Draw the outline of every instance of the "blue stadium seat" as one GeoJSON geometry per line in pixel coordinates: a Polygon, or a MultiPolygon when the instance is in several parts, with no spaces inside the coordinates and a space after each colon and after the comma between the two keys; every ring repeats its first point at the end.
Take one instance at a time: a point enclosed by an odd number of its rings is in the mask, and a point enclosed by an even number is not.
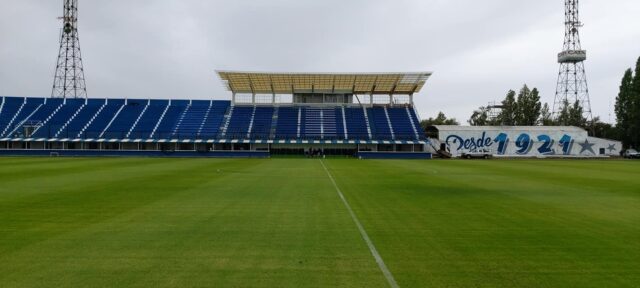
{"type": "Polygon", "coordinates": [[[300,108],[296,107],[279,107],[278,111],[278,115],[276,129],[276,139],[280,139],[285,140],[299,138],[297,137],[298,131],[298,120],[299,112],[300,108]]]}
{"type": "Polygon", "coordinates": [[[416,132],[413,128],[407,109],[404,107],[400,108],[387,108],[389,118],[393,128],[394,134],[396,140],[417,140],[416,136],[416,132]]]}
{"type": "Polygon", "coordinates": [[[420,140],[426,140],[427,138],[426,134],[421,125],[420,126],[420,121],[418,117],[417,116],[416,111],[412,108],[414,107],[407,107],[411,115],[414,125],[416,125],[416,130],[417,128],[419,136],[418,134],[420,140]]]}
{"type": "Polygon", "coordinates": [[[344,140],[346,139],[345,134],[345,128],[343,114],[343,109],[341,108],[335,108],[334,110],[335,116],[336,130],[336,134],[335,139],[338,140],[344,140]]]}
{"type": "Polygon", "coordinates": [[[132,129],[135,122],[139,117],[144,109],[145,109],[149,102],[148,100],[137,100],[131,99],[126,101],[127,102],[107,125],[105,130],[101,133],[100,138],[113,139],[120,139],[127,138],[128,132],[132,129]]]}
{"type": "Polygon", "coordinates": [[[347,132],[349,140],[369,140],[369,137],[366,120],[363,108],[345,108],[345,118],[347,126],[347,132]]]}
{"type": "Polygon", "coordinates": [[[306,117],[307,112],[306,108],[302,107],[300,109],[300,116],[298,126],[299,126],[300,136],[297,138],[301,138],[306,139],[305,135],[306,135],[307,124],[306,120],[305,120],[307,116],[306,117]]]}
{"type": "Polygon", "coordinates": [[[368,110],[370,123],[373,123],[372,128],[372,132],[374,139],[379,140],[391,140],[393,139],[391,131],[389,126],[389,122],[387,118],[383,107],[374,107],[368,110]]]}
{"type": "Polygon", "coordinates": [[[212,103],[211,101],[193,100],[187,107],[180,116],[172,134],[172,138],[184,138],[191,139],[198,138],[200,129],[205,121],[210,109],[212,103]]]}
{"type": "Polygon", "coordinates": [[[151,134],[160,120],[161,116],[169,105],[169,100],[151,100],[147,108],[143,112],[140,117],[135,123],[132,130],[126,136],[126,138],[133,139],[145,139],[149,138],[151,134]]]}
{"type": "Polygon", "coordinates": [[[70,139],[78,138],[80,133],[86,126],[89,122],[98,112],[105,104],[106,100],[91,99],[87,101],[86,105],[79,110],[76,115],[71,117],[65,124],[66,126],[61,127],[51,138],[72,138],[70,139]]]}
{"type": "Polygon", "coordinates": [[[20,106],[14,115],[5,126],[4,130],[0,133],[0,137],[22,137],[22,133],[18,131],[22,127],[24,123],[30,119],[33,115],[37,113],[44,104],[44,98],[31,98],[27,97],[26,100],[20,106]],[[14,134],[18,132],[18,135],[14,134]]]}
{"type": "Polygon", "coordinates": [[[253,117],[252,128],[251,126],[250,137],[252,139],[269,139],[270,137],[273,118],[274,111],[274,107],[256,107],[255,113],[253,117]]]}
{"type": "Polygon", "coordinates": [[[181,115],[182,115],[189,105],[189,101],[183,100],[172,100],[166,112],[158,124],[158,125],[152,133],[150,133],[149,138],[154,139],[167,139],[171,138],[181,115]]]}
{"type": "Polygon", "coordinates": [[[322,116],[321,118],[322,109],[318,108],[306,107],[304,110],[304,118],[303,116],[304,122],[303,128],[301,136],[305,139],[310,140],[321,139],[322,133],[322,116]]]}
{"type": "Polygon", "coordinates": [[[227,130],[225,136],[226,139],[246,139],[249,131],[250,121],[254,110],[254,106],[236,106],[233,110],[227,130]]]}
{"type": "Polygon", "coordinates": [[[5,129],[8,129],[8,127],[11,123],[22,106],[25,101],[25,98],[11,97],[4,97],[2,103],[0,106],[0,137],[3,136],[5,129]]]}
{"type": "Polygon", "coordinates": [[[293,140],[424,140],[425,136],[413,107],[343,107],[331,108],[308,106],[238,106],[232,107],[230,101],[182,100],[67,99],[3,97],[0,100],[0,137],[26,137],[40,139],[63,138],[72,139],[80,138],[89,139],[194,139],[209,140],[214,139],[293,140]],[[23,135],[30,130],[23,127],[31,128],[31,135],[23,135]]]}
{"type": "Polygon", "coordinates": [[[80,99],[67,99],[64,104],[52,103],[54,101],[47,101],[46,107],[50,105],[57,108],[51,113],[50,118],[37,121],[43,121],[43,126],[37,128],[31,136],[33,138],[54,138],[57,133],[69,120],[84,104],[85,101],[80,99]]]}
{"type": "Polygon", "coordinates": [[[101,107],[95,115],[92,115],[88,122],[86,123],[87,125],[82,128],[78,134],[77,138],[100,138],[103,132],[111,122],[119,111],[124,108],[125,104],[125,99],[109,99],[104,107],[101,107]]]}
{"type": "Polygon", "coordinates": [[[219,132],[223,122],[225,116],[230,106],[230,101],[213,101],[213,104],[204,122],[199,131],[199,136],[204,139],[216,139],[219,132]]]}

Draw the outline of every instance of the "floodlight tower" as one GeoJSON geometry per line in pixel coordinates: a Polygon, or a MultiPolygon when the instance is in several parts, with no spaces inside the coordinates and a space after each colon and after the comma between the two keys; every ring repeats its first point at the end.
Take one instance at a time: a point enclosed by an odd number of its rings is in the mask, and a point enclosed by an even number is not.
{"type": "Polygon", "coordinates": [[[577,100],[583,109],[583,115],[587,120],[591,120],[592,116],[586,75],[584,66],[584,62],[587,58],[586,50],[582,50],[579,34],[579,30],[583,25],[579,19],[579,0],[565,0],[565,33],[563,51],[558,54],[558,60],[560,67],[557,84],[553,113],[557,117],[567,101],[572,106],[577,100]]]}
{"type": "Polygon", "coordinates": [[[52,92],[51,96],[58,98],[86,98],[87,94],[79,41],[77,25],[78,23],[78,0],[63,0],[64,4],[64,8],[63,17],[58,18],[63,20],[63,27],[61,31],[60,44],[52,92]]]}

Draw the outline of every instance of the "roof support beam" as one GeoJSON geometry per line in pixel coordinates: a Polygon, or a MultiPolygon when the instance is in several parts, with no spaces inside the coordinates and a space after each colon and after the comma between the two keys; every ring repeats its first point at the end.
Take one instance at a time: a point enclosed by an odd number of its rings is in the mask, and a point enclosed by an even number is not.
{"type": "Polygon", "coordinates": [[[336,81],[335,77],[337,76],[333,75],[332,76],[332,94],[335,94],[335,88],[336,84],[334,83],[336,83],[335,79],[336,81]]]}
{"type": "Polygon", "coordinates": [[[270,86],[272,94],[272,99],[271,103],[274,104],[275,104],[275,101],[276,95],[273,83],[273,80],[271,76],[269,76],[270,82],[270,86]]]}
{"type": "Polygon", "coordinates": [[[255,91],[253,83],[253,81],[250,77],[249,79],[249,85],[251,94],[255,95],[255,91]]]}
{"type": "Polygon", "coordinates": [[[416,83],[413,88],[411,92],[408,94],[412,95],[417,92],[417,90],[419,86],[419,85],[420,84],[416,83]]]}

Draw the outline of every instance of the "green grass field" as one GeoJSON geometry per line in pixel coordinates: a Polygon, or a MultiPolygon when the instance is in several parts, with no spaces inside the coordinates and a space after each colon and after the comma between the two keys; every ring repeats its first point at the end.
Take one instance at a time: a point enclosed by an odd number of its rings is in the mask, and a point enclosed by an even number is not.
{"type": "MultiPolygon", "coordinates": [[[[390,287],[321,162],[316,159],[229,160],[221,159],[142,159],[0,158],[0,287],[390,287]]],[[[624,161],[499,160],[485,161],[367,161],[332,159],[323,161],[399,287],[640,287],[640,162],[624,161]]]]}

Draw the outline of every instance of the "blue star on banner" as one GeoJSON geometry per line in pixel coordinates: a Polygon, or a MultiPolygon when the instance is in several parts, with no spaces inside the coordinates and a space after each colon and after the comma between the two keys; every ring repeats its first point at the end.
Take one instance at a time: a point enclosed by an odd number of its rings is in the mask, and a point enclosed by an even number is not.
{"type": "Polygon", "coordinates": [[[615,147],[615,144],[612,144],[608,146],[607,150],[609,150],[609,152],[613,152],[617,150],[615,147]]]}
{"type": "Polygon", "coordinates": [[[586,151],[588,151],[595,155],[596,154],[593,149],[593,145],[594,147],[595,143],[589,143],[587,138],[584,143],[578,143],[581,147],[581,149],[580,154],[581,154],[586,151]]]}

